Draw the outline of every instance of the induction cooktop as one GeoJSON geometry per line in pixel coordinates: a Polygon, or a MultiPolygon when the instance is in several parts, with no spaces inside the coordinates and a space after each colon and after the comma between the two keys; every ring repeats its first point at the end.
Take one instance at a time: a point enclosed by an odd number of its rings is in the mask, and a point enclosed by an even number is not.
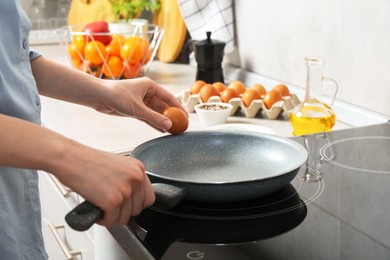
{"type": "Polygon", "coordinates": [[[309,158],[292,183],[279,191],[264,198],[230,205],[201,205],[194,203],[185,203],[175,210],[165,211],[150,207],[127,225],[114,227],[109,230],[129,256],[135,259],[277,259],[390,259],[390,124],[382,124],[297,137],[292,139],[305,146],[309,153],[309,158]]]}

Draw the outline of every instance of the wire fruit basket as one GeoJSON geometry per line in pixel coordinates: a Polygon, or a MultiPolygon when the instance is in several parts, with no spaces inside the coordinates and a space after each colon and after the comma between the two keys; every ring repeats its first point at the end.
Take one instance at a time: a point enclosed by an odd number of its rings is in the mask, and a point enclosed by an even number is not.
{"type": "Polygon", "coordinates": [[[146,74],[152,61],[154,58],[164,33],[164,29],[154,24],[135,23],[109,23],[109,32],[89,32],[83,31],[84,25],[75,25],[63,27],[56,30],[59,37],[60,43],[67,55],[72,66],[75,68],[90,74],[96,77],[108,79],[126,79],[139,77],[146,74]]]}

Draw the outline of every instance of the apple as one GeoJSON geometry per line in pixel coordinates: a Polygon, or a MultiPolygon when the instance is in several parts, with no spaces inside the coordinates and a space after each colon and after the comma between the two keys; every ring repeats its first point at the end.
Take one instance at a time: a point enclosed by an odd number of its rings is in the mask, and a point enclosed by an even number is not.
{"type": "Polygon", "coordinates": [[[86,41],[93,41],[91,40],[99,41],[105,45],[106,45],[111,42],[112,38],[110,34],[109,33],[109,26],[107,22],[105,21],[96,21],[98,22],[93,22],[88,24],[84,26],[82,31],[86,33],[87,36],[86,41]]]}

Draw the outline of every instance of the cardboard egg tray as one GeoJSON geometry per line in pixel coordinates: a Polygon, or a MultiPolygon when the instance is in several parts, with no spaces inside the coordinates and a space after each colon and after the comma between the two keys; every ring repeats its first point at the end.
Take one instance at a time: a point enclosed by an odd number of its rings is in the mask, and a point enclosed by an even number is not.
{"type": "MultiPolygon", "coordinates": [[[[253,100],[249,107],[245,106],[240,97],[232,98],[229,102],[233,107],[230,116],[234,116],[239,108],[247,118],[252,118],[262,111],[264,111],[264,113],[268,119],[276,119],[281,113],[290,111],[292,109],[300,103],[299,98],[294,94],[292,94],[288,97],[283,97],[283,100],[276,102],[269,110],[265,105],[261,99],[253,100]]],[[[204,103],[200,98],[199,94],[195,94],[191,95],[189,91],[186,90],[175,96],[186,109],[189,112],[195,112],[194,108],[196,104],[204,103]]],[[[213,96],[209,98],[208,102],[222,102],[219,96],[213,96]]]]}

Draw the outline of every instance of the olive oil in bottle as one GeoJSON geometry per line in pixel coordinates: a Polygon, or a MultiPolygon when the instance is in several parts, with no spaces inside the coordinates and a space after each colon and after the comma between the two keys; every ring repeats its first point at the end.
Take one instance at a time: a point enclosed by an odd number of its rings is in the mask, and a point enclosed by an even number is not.
{"type": "Polygon", "coordinates": [[[334,112],[325,104],[318,102],[306,102],[302,104],[301,108],[298,112],[290,114],[290,122],[293,128],[293,133],[295,136],[311,134],[314,133],[331,131],[336,121],[336,116],[334,112]]]}
{"type": "Polygon", "coordinates": [[[331,107],[336,96],[338,88],[337,84],[334,80],[323,78],[322,74],[323,64],[322,58],[318,57],[306,57],[307,73],[306,92],[304,101],[293,109],[290,113],[290,122],[293,128],[293,134],[296,136],[331,131],[336,121],[336,116],[331,107]],[[322,101],[323,95],[323,89],[325,85],[332,86],[334,87],[332,97],[326,96],[332,100],[329,105],[322,101]]]}

